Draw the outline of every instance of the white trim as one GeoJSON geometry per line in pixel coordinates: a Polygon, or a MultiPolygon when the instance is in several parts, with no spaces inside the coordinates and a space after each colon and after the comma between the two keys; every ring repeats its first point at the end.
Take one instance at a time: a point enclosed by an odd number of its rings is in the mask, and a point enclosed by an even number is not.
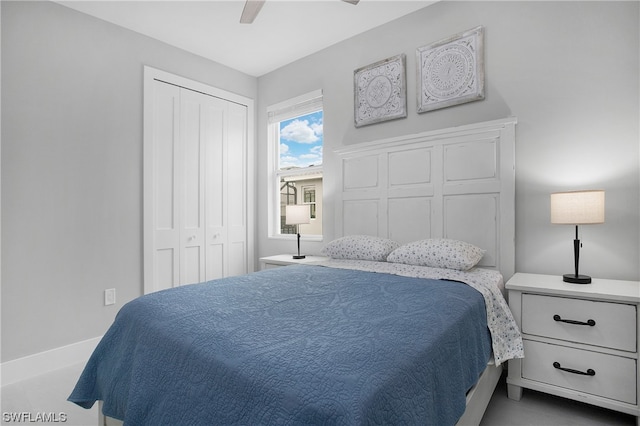
{"type": "Polygon", "coordinates": [[[323,93],[322,89],[318,89],[311,92],[278,103],[267,107],[268,124],[272,124],[287,120],[288,119],[307,114],[323,109],[323,93]]]}
{"type": "Polygon", "coordinates": [[[46,351],[9,361],[0,364],[1,374],[1,386],[8,385],[77,364],[86,362],[89,358],[101,339],[101,337],[94,338],[46,351]]]}
{"type": "MultiPolygon", "coordinates": [[[[272,235],[268,236],[269,239],[278,240],[284,240],[297,241],[297,234],[278,234],[276,235],[272,235]]],[[[300,241],[321,242],[325,239],[323,235],[307,235],[301,234],[300,241]]]]}
{"type": "Polygon", "coordinates": [[[345,146],[334,151],[337,154],[343,156],[351,154],[402,146],[414,144],[420,142],[436,141],[458,137],[463,137],[469,135],[475,135],[482,132],[501,131],[514,127],[517,122],[517,117],[508,117],[510,118],[500,119],[455,127],[422,132],[416,134],[404,135],[345,146]]]}
{"type": "Polygon", "coordinates": [[[170,84],[196,91],[243,105],[250,107],[253,106],[254,100],[250,98],[203,83],[148,66],[144,65],[144,80],[150,82],[157,80],[170,84]]]}

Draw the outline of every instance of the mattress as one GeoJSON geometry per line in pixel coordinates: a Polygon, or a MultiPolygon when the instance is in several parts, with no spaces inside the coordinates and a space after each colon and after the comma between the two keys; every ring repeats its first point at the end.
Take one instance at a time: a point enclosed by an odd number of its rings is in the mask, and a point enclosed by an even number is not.
{"type": "Polygon", "coordinates": [[[171,289],[143,296],[124,306],[90,358],[69,400],[88,409],[98,400],[104,401],[102,413],[131,425],[272,424],[454,424],[465,409],[465,393],[477,381],[492,353],[493,332],[489,332],[486,296],[470,285],[455,280],[424,278],[349,268],[345,265],[321,266],[297,265],[171,289]]]}

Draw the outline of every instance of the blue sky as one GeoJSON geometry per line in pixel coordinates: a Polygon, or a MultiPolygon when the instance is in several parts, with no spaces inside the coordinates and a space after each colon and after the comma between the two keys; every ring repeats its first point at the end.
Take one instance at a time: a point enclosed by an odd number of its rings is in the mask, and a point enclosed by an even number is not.
{"type": "Polygon", "coordinates": [[[280,168],[297,167],[307,167],[311,165],[322,165],[323,129],[323,112],[319,111],[314,113],[287,120],[280,123],[280,135],[279,164],[280,168]]]}

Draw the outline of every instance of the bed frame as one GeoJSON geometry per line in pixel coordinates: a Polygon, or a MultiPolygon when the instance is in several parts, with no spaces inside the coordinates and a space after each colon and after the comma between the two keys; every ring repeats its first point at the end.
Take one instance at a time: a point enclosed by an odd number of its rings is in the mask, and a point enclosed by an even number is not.
{"type": "Polygon", "coordinates": [[[515,266],[515,157],[515,118],[504,119],[347,146],[337,151],[340,166],[335,218],[337,235],[374,235],[405,243],[427,238],[451,238],[465,241],[487,250],[479,266],[498,270],[503,274],[505,283],[513,274],[515,266]]]}
{"type": "MultiPolygon", "coordinates": [[[[466,241],[487,250],[479,266],[499,270],[506,282],[515,272],[515,132],[516,118],[492,121],[351,145],[336,151],[339,158],[339,187],[336,208],[336,234],[341,235],[374,235],[405,243],[427,238],[452,238],[466,241]]],[[[467,408],[457,425],[479,425],[502,372],[502,366],[496,367],[492,359],[476,384],[467,394],[467,408]]]]}
{"type": "MultiPolygon", "coordinates": [[[[338,186],[335,218],[337,235],[354,235],[359,234],[380,236],[404,243],[426,238],[448,238],[464,240],[487,250],[479,266],[499,270],[506,281],[514,274],[515,264],[515,118],[504,119],[347,146],[335,152],[339,160],[338,186]]],[[[481,420],[503,370],[491,360],[475,386],[467,394],[467,408],[457,425],[478,425],[481,420]]],[[[120,421],[102,415],[102,401],[99,405],[99,425],[123,425],[120,421]]]]}

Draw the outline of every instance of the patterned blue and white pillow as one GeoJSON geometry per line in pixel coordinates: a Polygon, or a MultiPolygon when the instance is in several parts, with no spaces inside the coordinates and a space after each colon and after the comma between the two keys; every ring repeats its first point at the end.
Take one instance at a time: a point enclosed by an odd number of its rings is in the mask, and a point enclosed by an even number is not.
{"type": "Polygon", "coordinates": [[[486,251],[466,242],[449,239],[427,239],[406,244],[393,251],[387,258],[388,262],[460,270],[465,271],[470,269],[476,265],[481,259],[486,251]]]}
{"type": "Polygon", "coordinates": [[[322,249],[321,253],[334,259],[370,260],[371,261],[385,261],[390,253],[401,245],[389,239],[374,236],[360,235],[353,235],[339,238],[330,242],[322,249]]]}

